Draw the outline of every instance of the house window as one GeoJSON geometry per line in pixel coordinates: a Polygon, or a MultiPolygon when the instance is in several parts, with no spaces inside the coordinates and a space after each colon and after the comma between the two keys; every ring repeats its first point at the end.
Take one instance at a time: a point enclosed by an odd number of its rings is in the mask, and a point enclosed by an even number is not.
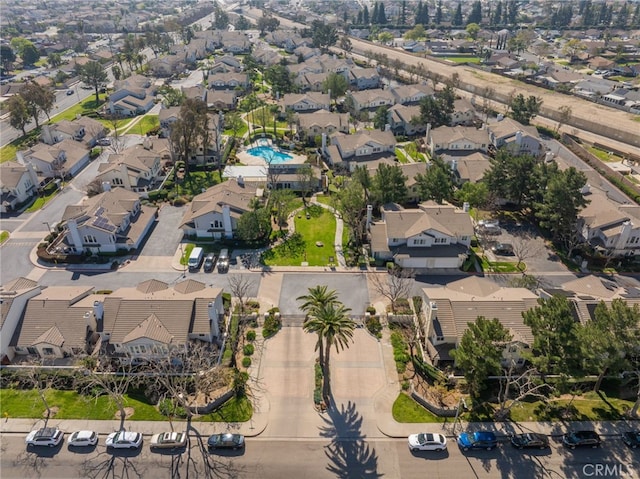
{"type": "Polygon", "coordinates": [[[38,354],[38,352],[37,348],[33,347],[28,347],[27,350],[29,354],[38,354]]]}
{"type": "Polygon", "coordinates": [[[211,224],[211,228],[222,228],[223,226],[222,221],[216,220],[214,220],[211,224]]]}
{"type": "Polygon", "coordinates": [[[54,350],[51,348],[43,348],[43,354],[46,355],[54,355],[54,350]]]}
{"type": "Polygon", "coordinates": [[[445,337],[444,339],[444,336],[437,336],[436,339],[436,341],[444,341],[445,337]]]}
{"type": "Polygon", "coordinates": [[[120,178],[113,178],[112,183],[117,186],[118,185],[123,185],[123,180],[120,178]]]}
{"type": "Polygon", "coordinates": [[[447,241],[447,239],[445,238],[435,238],[434,240],[434,244],[445,244],[447,241]]]}
{"type": "Polygon", "coordinates": [[[86,243],[97,243],[97,240],[95,236],[91,235],[85,235],[83,238],[83,242],[86,243]]]}
{"type": "Polygon", "coordinates": [[[426,244],[426,240],[422,238],[418,239],[415,239],[414,241],[414,245],[421,246],[419,245],[424,245],[426,244]]]}

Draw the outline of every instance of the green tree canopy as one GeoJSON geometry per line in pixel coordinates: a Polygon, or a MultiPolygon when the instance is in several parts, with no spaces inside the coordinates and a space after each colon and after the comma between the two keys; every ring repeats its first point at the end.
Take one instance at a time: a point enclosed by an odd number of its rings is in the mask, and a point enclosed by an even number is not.
{"type": "Polygon", "coordinates": [[[89,61],[80,69],[80,75],[83,82],[93,87],[95,95],[96,104],[99,104],[99,91],[102,86],[107,80],[108,76],[102,64],[95,61],[89,61]]]}
{"type": "Polygon", "coordinates": [[[467,328],[464,332],[456,349],[451,352],[457,367],[464,371],[464,375],[472,398],[477,399],[487,386],[487,380],[489,376],[499,374],[501,370],[502,353],[507,343],[512,340],[512,336],[498,319],[487,319],[480,315],[474,323],[467,323],[467,328]]]}
{"type": "Polygon", "coordinates": [[[7,108],[9,112],[9,122],[12,127],[22,131],[23,136],[26,136],[26,126],[31,120],[31,115],[28,109],[27,104],[23,97],[20,95],[12,95],[7,101],[7,108]]]}
{"type": "Polygon", "coordinates": [[[270,214],[266,208],[259,208],[257,209],[243,213],[238,220],[236,232],[239,238],[244,241],[264,241],[269,237],[271,230],[270,214]]]}
{"type": "Polygon", "coordinates": [[[407,178],[403,173],[399,165],[388,165],[380,162],[373,177],[371,194],[375,204],[379,206],[388,203],[404,203],[408,195],[408,189],[406,185],[407,178]]]}
{"type": "Polygon", "coordinates": [[[510,101],[509,106],[512,118],[524,125],[528,125],[533,118],[539,113],[542,103],[541,99],[532,95],[527,98],[526,99],[522,93],[518,94],[510,101]]]}
{"type": "Polygon", "coordinates": [[[389,105],[383,105],[378,107],[374,115],[373,124],[376,129],[383,131],[388,122],[388,112],[390,108],[389,105]]]}
{"type": "Polygon", "coordinates": [[[329,48],[337,43],[338,39],[338,34],[336,28],[332,25],[323,22],[319,20],[313,20],[311,28],[311,33],[313,45],[318,48],[323,52],[327,52],[329,48]]]}
{"type": "Polygon", "coordinates": [[[344,75],[339,73],[333,72],[327,76],[323,82],[323,92],[325,93],[329,92],[331,100],[335,100],[345,94],[348,88],[348,82],[344,75]]]}
{"type": "Polygon", "coordinates": [[[438,204],[442,204],[445,200],[450,200],[453,198],[454,186],[454,180],[452,168],[439,157],[433,158],[424,174],[417,174],[415,178],[416,184],[418,188],[421,201],[430,200],[436,201],[438,204]]]}

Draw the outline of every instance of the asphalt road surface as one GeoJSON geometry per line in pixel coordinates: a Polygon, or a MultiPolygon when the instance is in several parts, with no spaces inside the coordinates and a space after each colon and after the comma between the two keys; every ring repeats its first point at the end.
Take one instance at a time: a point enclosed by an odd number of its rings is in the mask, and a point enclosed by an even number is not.
{"type": "Polygon", "coordinates": [[[334,437],[312,440],[249,438],[244,451],[222,451],[211,454],[202,449],[202,443],[192,431],[189,446],[186,450],[152,452],[145,443],[140,451],[107,451],[102,436],[97,447],[73,451],[65,444],[54,448],[26,448],[23,437],[15,435],[3,435],[1,465],[2,479],[45,478],[49,479],[62,478],[199,478],[276,479],[375,478],[492,479],[496,478],[531,479],[586,479],[596,477],[623,479],[636,479],[640,468],[640,454],[628,449],[617,439],[608,441],[601,449],[568,451],[554,442],[551,451],[524,452],[512,449],[508,444],[501,444],[496,450],[463,453],[451,442],[447,452],[409,452],[405,439],[371,439],[363,438],[339,439],[334,437]]]}

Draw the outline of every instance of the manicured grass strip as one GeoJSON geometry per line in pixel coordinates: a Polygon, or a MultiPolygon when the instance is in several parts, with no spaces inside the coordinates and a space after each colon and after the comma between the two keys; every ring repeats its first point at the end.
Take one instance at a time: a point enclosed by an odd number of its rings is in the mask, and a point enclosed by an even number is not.
{"type": "Polygon", "coordinates": [[[38,197],[30,207],[26,209],[26,212],[34,212],[39,210],[46,204],[50,201],[58,194],[59,190],[56,189],[49,194],[45,196],[38,197]]]}
{"type": "Polygon", "coordinates": [[[183,247],[183,252],[182,256],[180,260],[180,264],[185,267],[188,263],[188,260],[192,251],[195,246],[195,244],[191,243],[189,243],[184,246],[183,247]]]}
{"type": "Polygon", "coordinates": [[[151,114],[147,114],[140,119],[136,124],[131,127],[130,133],[145,135],[149,132],[154,130],[160,127],[159,119],[158,115],[151,114]]]}
{"type": "Polygon", "coordinates": [[[84,100],[69,108],[64,111],[63,112],[52,117],[50,123],[55,123],[61,120],[74,120],[78,114],[83,115],[87,115],[96,111],[104,102],[106,98],[106,94],[99,94],[100,102],[99,104],[95,102],[95,94],[93,94],[84,100]]]}
{"type": "Polygon", "coordinates": [[[440,57],[444,59],[444,60],[448,60],[457,63],[480,63],[481,59],[479,57],[473,56],[448,56],[446,57],[440,57]]]}
{"type": "Polygon", "coordinates": [[[1,244],[8,240],[10,235],[8,231],[1,231],[0,234],[0,244],[1,244]]]}
{"type": "Polygon", "coordinates": [[[441,423],[445,420],[436,416],[420,405],[405,393],[400,393],[393,405],[392,410],[393,419],[401,423],[441,423]]]}
{"type": "Polygon", "coordinates": [[[234,397],[225,403],[220,409],[198,419],[203,422],[245,422],[251,419],[253,412],[253,408],[249,399],[245,396],[241,397],[234,397]]]}

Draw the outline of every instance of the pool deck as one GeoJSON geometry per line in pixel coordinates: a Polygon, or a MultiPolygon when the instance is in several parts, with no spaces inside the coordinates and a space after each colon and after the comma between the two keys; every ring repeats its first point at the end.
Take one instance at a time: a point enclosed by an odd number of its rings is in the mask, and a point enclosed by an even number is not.
{"type": "MultiPolygon", "coordinates": [[[[262,158],[251,155],[247,152],[248,149],[259,146],[273,146],[269,143],[265,144],[260,142],[265,140],[260,140],[243,148],[235,154],[236,156],[241,163],[245,165],[261,166],[266,165],[266,161],[262,158]]],[[[293,157],[291,159],[285,162],[277,162],[276,164],[303,164],[307,159],[305,155],[298,155],[289,150],[279,150],[293,157]]]]}

